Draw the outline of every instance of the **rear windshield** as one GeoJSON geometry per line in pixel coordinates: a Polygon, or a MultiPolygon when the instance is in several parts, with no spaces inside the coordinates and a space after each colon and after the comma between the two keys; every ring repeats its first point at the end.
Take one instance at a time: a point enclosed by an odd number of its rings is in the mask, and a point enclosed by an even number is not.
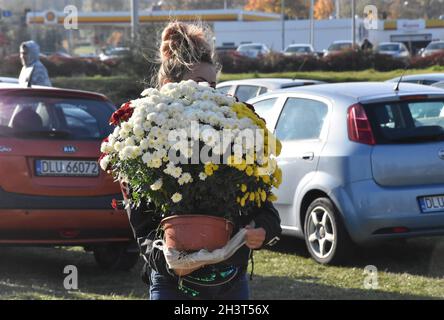
{"type": "Polygon", "coordinates": [[[444,141],[444,99],[438,100],[412,101],[406,101],[383,103],[366,105],[365,109],[371,123],[372,127],[377,143],[385,144],[396,143],[413,143],[439,141],[444,141]]]}
{"type": "Polygon", "coordinates": [[[11,136],[23,138],[52,138],[89,140],[102,139],[112,132],[112,128],[109,124],[109,118],[115,109],[111,104],[105,101],[59,97],[31,96],[33,97],[3,96],[0,99],[0,135],[5,136],[11,136]]]}
{"type": "Polygon", "coordinates": [[[399,49],[399,45],[397,44],[389,44],[387,45],[383,45],[379,46],[379,50],[382,51],[398,51],[399,49]]]}
{"type": "Polygon", "coordinates": [[[262,46],[256,45],[251,45],[247,46],[243,46],[239,48],[239,51],[254,50],[262,50],[262,46]]]}
{"type": "Polygon", "coordinates": [[[308,53],[310,52],[310,48],[305,46],[296,46],[292,47],[288,47],[286,50],[286,52],[290,52],[303,53],[308,53]]]}
{"type": "Polygon", "coordinates": [[[352,47],[351,43],[337,43],[330,45],[330,46],[328,50],[331,51],[339,51],[349,49],[352,47]]]}

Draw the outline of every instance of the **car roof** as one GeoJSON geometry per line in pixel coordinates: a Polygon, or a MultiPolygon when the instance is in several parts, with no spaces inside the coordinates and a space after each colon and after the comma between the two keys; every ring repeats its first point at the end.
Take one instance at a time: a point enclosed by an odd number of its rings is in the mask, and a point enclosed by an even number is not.
{"type": "Polygon", "coordinates": [[[98,93],[80,90],[68,89],[40,86],[33,86],[29,88],[17,84],[7,83],[0,83],[0,95],[13,93],[25,94],[47,95],[60,96],[66,96],[83,98],[87,98],[97,100],[108,101],[108,99],[105,95],[98,93]]]}
{"type": "Polygon", "coordinates": [[[18,83],[18,79],[17,78],[5,77],[0,77],[0,83],[18,83]]]}
{"type": "Polygon", "coordinates": [[[338,99],[340,98],[349,100],[366,101],[381,99],[385,97],[394,97],[398,95],[420,95],[435,94],[444,95],[444,93],[442,89],[417,84],[403,83],[400,84],[398,93],[394,91],[394,84],[386,82],[346,82],[344,83],[336,83],[320,84],[313,86],[305,86],[282,89],[269,93],[264,94],[260,97],[282,93],[299,93],[318,96],[328,98],[338,99]]]}
{"type": "MultiPolygon", "coordinates": [[[[422,74],[406,75],[402,76],[402,80],[435,80],[439,81],[444,80],[444,73],[428,73],[426,74],[422,74]]],[[[400,76],[386,81],[389,82],[395,82],[399,81],[400,76]]]]}
{"type": "Polygon", "coordinates": [[[397,42],[381,42],[380,44],[379,42],[379,46],[384,45],[391,45],[395,44],[399,45],[403,43],[397,42]]]}
{"type": "Polygon", "coordinates": [[[290,86],[293,84],[298,84],[302,85],[305,83],[311,83],[315,84],[320,83],[325,83],[317,80],[306,79],[302,79],[280,78],[253,78],[251,79],[247,79],[235,80],[225,81],[218,84],[217,87],[229,86],[234,85],[251,85],[264,86],[268,88],[279,88],[282,86],[290,86]]]}
{"type": "Polygon", "coordinates": [[[334,41],[330,44],[334,44],[347,43],[352,43],[352,41],[350,40],[338,40],[334,41]]]}
{"type": "Polygon", "coordinates": [[[253,45],[255,46],[260,46],[258,45],[263,46],[266,44],[260,43],[243,43],[245,44],[241,44],[237,47],[249,46],[253,46],[253,45]]]}
{"type": "Polygon", "coordinates": [[[311,47],[312,45],[308,43],[294,43],[296,44],[291,44],[287,46],[289,47],[302,46],[306,46],[311,47]]]}

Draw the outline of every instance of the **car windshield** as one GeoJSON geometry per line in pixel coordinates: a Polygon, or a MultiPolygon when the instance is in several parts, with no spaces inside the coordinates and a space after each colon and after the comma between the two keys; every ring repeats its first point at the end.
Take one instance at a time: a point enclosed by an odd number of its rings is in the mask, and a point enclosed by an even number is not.
{"type": "Polygon", "coordinates": [[[397,44],[385,44],[387,45],[383,45],[379,46],[379,51],[398,51],[399,49],[399,45],[397,44]]]}
{"type": "Polygon", "coordinates": [[[351,43],[333,43],[335,44],[331,44],[328,50],[331,51],[339,51],[349,49],[352,47],[351,43]]]}
{"type": "Polygon", "coordinates": [[[437,100],[407,101],[382,103],[366,105],[365,109],[370,121],[375,134],[375,137],[378,143],[407,143],[437,141],[444,141],[444,98],[437,100]]]}
{"type": "Polygon", "coordinates": [[[286,50],[286,52],[291,52],[302,53],[306,53],[310,52],[310,48],[306,46],[295,46],[291,47],[288,47],[286,50]]]}
{"type": "Polygon", "coordinates": [[[257,50],[262,50],[262,46],[258,45],[248,45],[250,46],[245,46],[239,47],[239,51],[257,50]]]}
{"type": "Polygon", "coordinates": [[[27,138],[52,138],[89,140],[102,139],[112,132],[112,128],[109,124],[109,119],[115,108],[108,102],[89,99],[80,99],[60,97],[32,96],[33,97],[12,95],[10,96],[2,96],[0,103],[0,135],[27,138]]]}

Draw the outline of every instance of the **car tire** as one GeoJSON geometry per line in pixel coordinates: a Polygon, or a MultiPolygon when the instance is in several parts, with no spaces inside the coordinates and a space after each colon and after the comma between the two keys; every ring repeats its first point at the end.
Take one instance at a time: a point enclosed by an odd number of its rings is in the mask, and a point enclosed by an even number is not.
{"type": "Polygon", "coordinates": [[[94,258],[101,269],[113,271],[115,270],[122,271],[127,271],[134,267],[137,263],[140,257],[139,252],[128,251],[129,244],[104,244],[93,248],[94,258]]]}
{"type": "Polygon", "coordinates": [[[307,248],[310,254],[315,261],[322,264],[341,264],[351,257],[355,247],[344,225],[339,211],[329,198],[323,197],[313,201],[308,208],[306,213],[304,227],[304,236],[307,248]]]}

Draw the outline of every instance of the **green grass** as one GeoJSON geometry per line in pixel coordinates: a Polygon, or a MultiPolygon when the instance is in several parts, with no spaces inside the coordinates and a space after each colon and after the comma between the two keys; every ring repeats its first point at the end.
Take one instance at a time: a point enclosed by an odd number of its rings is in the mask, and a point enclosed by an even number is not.
{"type": "MultiPolygon", "coordinates": [[[[444,299],[444,238],[436,238],[412,240],[405,242],[386,243],[373,248],[359,249],[359,254],[349,263],[340,267],[319,265],[309,258],[304,247],[303,241],[292,238],[284,238],[273,251],[266,250],[255,252],[254,277],[250,283],[252,299],[444,299]],[[378,289],[365,289],[364,282],[366,275],[363,270],[368,264],[378,267],[378,289]]],[[[148,299],[148,288],[140,279],[139,273],[141,266],[141,262],[130,272],[103,272],[96,266],[92,254],[83,252],[80,248],[10,248],[0,247],[0,299],[148,299]],[[77,266],[79,274],[79,290],[66,291],[63,286],[63,268],[69,264],[77,266]]]]}
{"type": "MultiPolygon", "coordinates": [[[[97,76],[92,77],[60,77],[52,79],[53,85],[57,87],[84,90],[98,92],[105,95],[113,101],[116,105],[120,105],[128,100],[137,98],[144,88],[148,87],[147,80],[123,76],[113,76],[109,77],[97,76]]],[[[241,74],[221,74],[219,81],[223,81],[250,78],[259,78],[268,77],[277,78],[281,77],[286,78],[296,78],[321,80],[328,82],[372,81],[382,81],[396,77],[402,74],[404,70],[399,70],[387,72],[378,72],[374,70],[363,70],[365,71],[347,72],[323,72],[319,71],[311,72],[295,72],[279,73],[259,74],[255,73],[241,74]]],[[[418,70],[409,70],[404,74],[430,73],[444,71],[444,67],[435,67],[433,68],[418,70]]]]}

